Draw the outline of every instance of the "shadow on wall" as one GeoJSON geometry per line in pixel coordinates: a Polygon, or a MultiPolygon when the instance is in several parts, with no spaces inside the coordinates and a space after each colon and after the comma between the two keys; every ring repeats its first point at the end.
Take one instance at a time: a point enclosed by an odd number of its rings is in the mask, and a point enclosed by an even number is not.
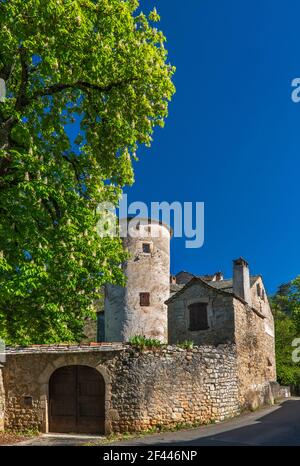
{"type": "MultiPolygon", "coordinates": [[[[298,400],[292,400],[283,402],[277,410],[261,417],[256,417],[252,424],[246,426],[233,428],[228,427],[225,432],[201,436],[192,440],[167,442],[156,443],[155,445],[176,446],[251,446],[259,445],[264,446],[300,446],[300,431],[299,427],[300,417],[300,399],[298,400]]],[[[207,429],[226,429],[226,424],[218,426],[210,427],[207,429]]],[[[237,422],[243,422],[243,419],[237,419],[237,422]]],[[[249,423],[249,418],[244,421],[249,423]]]]}

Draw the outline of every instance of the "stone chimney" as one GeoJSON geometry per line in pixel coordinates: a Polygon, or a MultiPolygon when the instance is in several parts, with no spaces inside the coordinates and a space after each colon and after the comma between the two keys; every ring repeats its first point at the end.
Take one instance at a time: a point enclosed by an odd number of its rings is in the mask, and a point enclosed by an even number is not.
{"type": "Polygon", "coordinates": [[[221,281],[225,278],[224,277],[222,272],[216,272],[215,275],[215,281],[221,281]]]}
{"type": "Polygon", "coordinates": [[[250,280],[249,267],[247,261],[242,258],[240,258],[233,261],[233,293],[245,300],[250,306],[252,305],[250,287],[250,280]]]}
{"type": "Polygon", "coordinates": [[[170,275],[170,284],[176,284],[177,280],[176,281],[176,276],[174,275],[170,275]]]}

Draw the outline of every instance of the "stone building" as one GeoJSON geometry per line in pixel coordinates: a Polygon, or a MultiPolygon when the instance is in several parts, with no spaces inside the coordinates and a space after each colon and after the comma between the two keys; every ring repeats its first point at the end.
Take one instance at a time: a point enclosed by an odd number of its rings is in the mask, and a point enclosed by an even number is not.
{"type": "MultiPolygon", "coordinates": [[[[160,222],[142,220],[130,226],[134,231],[123,241],[130,255],[123,269],[127,277],[127,288],[106,285],[104,311],[100,313],[98,335],[103,342],[78,345],[35,346],[24,348],[7,348],[6,360],[0,368],[0,428],[24,430],[37,429],[43,432],[81,432],[104,433],[142,430],[155,426],[174,426],[179,423],[187,424],[217,422],[236,415],[246,409],[254,409],[263,404],[272,403],[283,394],[276,382],[273,318],[261,275],[250,276],[248,263],[242,258],[233,261],[233,279],[224,279],[222,272],[197,276],[185,271],[170,277],[170,229],[160,222]],[[128,344],[129,337],[143,335],[161,340],[165,345],[157,349],[147,349],[143,351],[128,344]],[[187,340],[194,342],[194,348],[183,349],[182,344],[187,340]]],[[[96,336],[96,331],[89,325],[89,334],[96,336]]]]}
{"type": "Polygon", "coordinates": [[[122,227],[128,229],[126,236],[123,241],[124,247],[129,252],[129,259],[123,267],[127,282],[126,287],[107,285],[105,289],[105,310],[104,329],[105,341],[109,342],[120,341],[128,341],[133,335],[146,335],[151,338],[167,341],[167,306],[164,302],[169,298],[170,292],[169,278],[170,274],[170,246],[171,230],[167,225],[153,220],[141,219],[137,221],[123,222],[122,227]]]}
{"type": "Polygon", "coordinates": [[[127,288],[107,286],[104,309],[105,341],[128,341],[131,336],[143,335],[149,338],[157,338],[172,345],[180,344],[186,340],[191,341],[196,345],[217,345],[231,343],[236,345],[239,374],[240,401],[245,405],[261,404],[269,383],[276,381],[275,344],[274,335],[274,321],[261,275],[250,276],[248,263],[242,258],[233,261],[233,279],[225,279],[221,271],[210,275],[196,276],[188,272],[182,271],[175,276],[170,274],[170,241],[172,233],[166,225],[149,219],[141,219],[130,227],[129,235],[124,239],[124,245],[129,253],[129,259],[123,268],[127,278],[127,288]]]}
{"type": "Polygon", "coordinates": [[[263,404],[263,398],[270,382],[276,382],[275,340],[273,317],[261,276],[250,276],[248,264],[243,258],[233,261],[233,279],[224,280],[222,274],[218,273],[212,276],[192,277],[185,273],[178,274],[176,286],[171,285],[171,297],[167,300],[168,314],[169,344],[173,344],[187,340],[191,340],[197,345],[217,345],[230,342],[236,344],[240,400],[243,406],[263,404]]]}

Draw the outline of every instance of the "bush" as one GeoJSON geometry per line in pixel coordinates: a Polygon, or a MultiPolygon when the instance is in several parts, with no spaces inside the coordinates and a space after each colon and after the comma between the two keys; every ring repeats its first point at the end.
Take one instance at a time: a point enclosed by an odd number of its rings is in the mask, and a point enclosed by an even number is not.
{"type": "Polygon", "coordinates": [[[160,340],[147,338],[145,336],[137,335],[132,337],[129,340],[129,344],[134,347],[136,347],[142,349],[149,348],[147,349],[161,348],[165,346],[160,340]]]}
{"type": "Polygon", "coordinates": [[[185,340],[184,342],[177,344],[178,347],[184,349],[190,350],[193,349],[194,345],[194,342],[189,340],[185,340]]]}

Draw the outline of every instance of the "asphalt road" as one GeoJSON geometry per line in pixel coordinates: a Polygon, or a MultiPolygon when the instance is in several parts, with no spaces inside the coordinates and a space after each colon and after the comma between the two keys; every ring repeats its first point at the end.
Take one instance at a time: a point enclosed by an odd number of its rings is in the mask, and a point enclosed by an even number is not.
{"type": "MultiPolygon", "coordinates": [[[[266,445],[269,446],[300,446],[300,398],[293,398],[284,401],[278,405],[269,408],[265,408],[255,413],[247,414],[239,417],[216,425],[204,426],[199,428],[146,436],[141,438],[107,444],[104,446],[137,446],[142,445],[165,446],[252,446],[266,445]]],[[[87,436],[56,434],[47,434],[28,441],[19,443],[18,445],[37,446],[77,446],[90,444],[99,445],[101,442],[101,438],[93,436],[87,436]]]]}

